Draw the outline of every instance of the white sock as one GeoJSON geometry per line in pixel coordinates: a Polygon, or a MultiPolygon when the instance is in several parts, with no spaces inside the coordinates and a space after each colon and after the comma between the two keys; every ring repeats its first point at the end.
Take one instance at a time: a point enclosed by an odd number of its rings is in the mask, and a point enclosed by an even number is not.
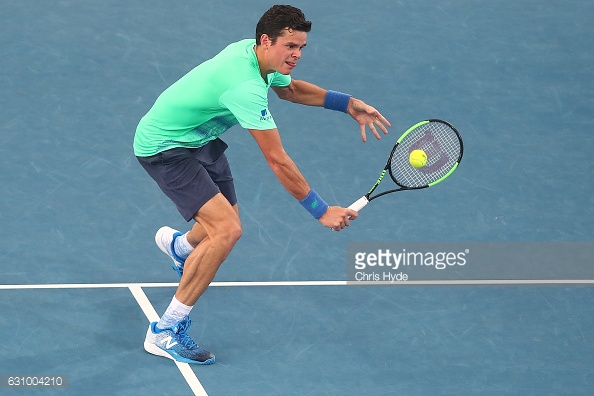
{"type": "Polygon", "coordinates": [[[164,329],[170,328],[176,324],[192,311],[193,306],[188,306],[178,301],[175,296],[174,296],[170,304],[162,316],[160,320],[157,324],[157,328],[164,329]]]}
{"type": "Polygon", "coordinates": [[[194,250],[194,247],[188,242],[187,237],[187,233],[183,235],[176,238],[174,244],[174,249],[176,254],[180,257],[184,259],[188,257],[190,253],[194,250]]]}

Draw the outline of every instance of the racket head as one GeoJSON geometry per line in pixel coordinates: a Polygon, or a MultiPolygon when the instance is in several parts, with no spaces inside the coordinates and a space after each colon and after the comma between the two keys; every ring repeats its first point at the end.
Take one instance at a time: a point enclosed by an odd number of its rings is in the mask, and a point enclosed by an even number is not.
{"type": "Polygon", "coordinates": [[[452,174],[461,161],[463,153],[463,141],[458,131],[449,122],[437,119],[430,119],[418,123],[409,128],[398,140],[391,153],[386,167],[393,181],[403,189],[418,189],[432,186],[440,182],[452,174]],[[423,150],[427,155],[427,162],[425,166],[418,168],[413,167],[409,162],[410,152],[418,149],[423,150]]]}

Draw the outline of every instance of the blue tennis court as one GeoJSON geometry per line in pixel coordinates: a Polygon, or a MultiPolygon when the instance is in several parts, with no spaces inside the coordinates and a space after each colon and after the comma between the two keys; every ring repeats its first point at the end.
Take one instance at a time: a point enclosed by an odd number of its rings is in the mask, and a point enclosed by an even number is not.
{"type": "Polygon", "coordinates": [[[283,102],[270,92],[270,106],[286,149],[309,182],[331,205],[347,206],[363,195],[377,178],[397,137],[408,127],[426,118],[440,118],[454,123],[464,139],[464,158],[458,170],[446,181],[426,190],[394,194],[369,204],[347,230],[333,234],[319,224],[281,187],[249,133],[237,125],[224,134],[238,196],[244,234],[193,311],[191,337],[217,355],[214,366],[190,366],[145,353],[142,343],[150,320],[165,311],[179,279],[154,242],[154,234],[163,224],[185,231],[188,226],[134,158],[131,145],[136,125],[162,91],[196,65],[213,56],[231,42],[254,36],[255,23],[273,3],[221,1],[179,2],[91,0],[63,2],[3,2],[0,18],[0,186],[0,370],[2,394],[325,395],[590,395],[594,393],[594,278],[577,281],[400,284],[392,286],[353,286],[346,283],[347,244],[354,242],[590,242],[594,241],[593,129],[594,99],[593,4],[585,1],[376,1],[295,1],[313,25],[303,57],[292,75],[329,89],[350,93],[377,108],[392,124],[389,136],[362,144],[357,125],[345,114],[283,102]],[[67,377],[67,388],[7,386],[7,377],[43,376],[67,377]]]}

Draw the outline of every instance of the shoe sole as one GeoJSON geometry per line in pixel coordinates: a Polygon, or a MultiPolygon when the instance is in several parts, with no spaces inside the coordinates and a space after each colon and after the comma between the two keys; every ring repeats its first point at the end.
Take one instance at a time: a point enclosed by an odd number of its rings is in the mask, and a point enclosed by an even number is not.
{"type": "MultiPolygon", "coordinates": [[[[159,249],[169,257],[173,261],[174,269],[178,274],[181,278],[182,274],[177,271],[181,268],[179,264],[175,259],[171,257],[170,253],[163,247],[161,246],[162,236],[164,234],[170,234],[179,233],[179,231],[167,226],[164,226],[159,229],[155,235],[155,242],[159,249]]],[[[183,269],[181,269],[181,270],[183,274],[183,269]]]]}
{"type": "Polygon", "coordinates": [[[166,226],[164,226],[159,229],[155,235],[155,242],[161,251],[171,257],[170,255],[165,248],[161,246],[162,236],[163,234],[168,233],[174,234],[175,233],[180,231],[175,230],[170,227],[166,226]]]}
{"type": "Polygon", "coordinates": [[[215,363],[215,356],[203,362],[187,359],[181,357],[178,359],[173,356],[167,352],[155,345],[144,341],[144,348],[147,352],[152,354],[158,356],[164,357],[174,361],[191,364],[208,365],[215,363]]]}

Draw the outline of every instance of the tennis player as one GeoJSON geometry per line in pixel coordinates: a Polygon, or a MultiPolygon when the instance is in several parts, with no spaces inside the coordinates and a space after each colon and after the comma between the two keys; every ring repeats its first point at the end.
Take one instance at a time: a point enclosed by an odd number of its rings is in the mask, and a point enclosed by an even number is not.
{"type": "Polygon", "coordinates": [[[359,124],[362,140],[366,140],[366,127],[379,139],[379,130],[386,135],[389,123],[376,109],[346,94],[326,90],[307,82],[293,79],[289,76],[300,60],[311,25],[300,9],[286,5],[275,5],[262,16],[256,27],[256,38],[243,40],[229,45],[213,58],[200,64],[164,91],[138,125],[134,140],[134,153],[143,167],[175,205],[185,220],[195,222],[186,234],[165,226],[159,229],[155,238],[157,246],[173,260],[173,267],[181,278],[173,299],[159,321],[150,324],[144,344],[147,352],[182,362],[200,364],[213,364],[216,356],[197,345],[188,335],[191,324],[189,312],[213,279],[218,269],[240,237],[242,232],[232,175],[225,153],[227,145],[218,137],[236,123],[249,130],[280,183],[316,219],[324,226],[339,232],[358,216],[356,211],[337,206],[329,206],[309,185],[294,163],[284,150],[277,127],[269,109],[267,96],[269,87],[282,99],[299,104],[322,107],[347,113],[359,124]]]}

